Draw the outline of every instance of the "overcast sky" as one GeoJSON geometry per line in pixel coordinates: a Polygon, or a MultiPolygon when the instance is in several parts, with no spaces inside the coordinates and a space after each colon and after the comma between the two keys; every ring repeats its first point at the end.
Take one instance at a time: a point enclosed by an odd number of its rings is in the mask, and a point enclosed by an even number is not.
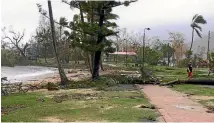
{"type": "MultiPolygon", "coordinates": [[[[113,8],[113,12],[119,15],[120,18],[116,21],[121,28],[127,28],[127,30],[132,31],[138,32],[142,31],[145,27],[150,27],[152,30],[146,33],[150,36],[158,36],[163,39],[168,39],[167,31],[177,31],[185,33],[185,38],[189,41],[191,34],[191,30],[190,26],[191,20],[194,14],[198,13],[203,15],[206,20],[209,21],[207,25],[203,26],[203,34],[207,34],[209,30],[214,30],[214,0],[138,0],[138,2],[130,4],[131,5],[127,7],[121,6],[114,9],[113,8]]],[[[26,30],[26,35],[24,39],[25,41],[29,40],[30,36],[35,33],[35,29],[38,25],[39,19],[38,7],[37,9],[36,3],[39,3],[43,5],[43,8],[47,10],[47,0],[1,0],[1,26],[5,26],[7,27],[11,25],[15,30],[19,31],[26,30]]],[[[68,20],[72,20],[74,14],[79,12],[77,9],[71,10],[68,5],[62,3],[61,0],[52,0],[52,3],[54,18],[58,19],[62,16],[66,17],[68,20]]]]}

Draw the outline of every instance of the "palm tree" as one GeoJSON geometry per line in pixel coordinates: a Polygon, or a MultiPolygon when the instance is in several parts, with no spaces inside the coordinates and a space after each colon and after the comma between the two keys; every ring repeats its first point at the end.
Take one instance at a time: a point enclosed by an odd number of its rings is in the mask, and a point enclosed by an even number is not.
{"type": "Polygon", "coordinates": [[[60,27],[59,26],[60,30],[60,41],[61,39],[62,31],[62,27],[65,26],[69,25],[68,24],[67,19],[65,17],[61,17],[59,21],[60,27]]]}
{"type": "MultiPolygon", "coordinates": [[[[198,25],[201,24],[206,24],[207,22],[202,15],[197,14],[193,16],[191,25],[192,31],[192,39],[190,48],[189,52],[190,52],[191,52],[194,39],[194,30],[200,38],[202,38],[201,34],[202,30],[202,27],[198,25]]],[[[190,57],[190,53],[189,53],[189,57],[190,57]]]]}
{"type": "Polygon", "coordinates": [[[48,0],[48,6],[49,10],[50,22],[51,30],[52,34],[53,46],[55,54],[55,57],[56,59],[59,72],[61,81],[61,85],[65,85],[69,82],[68,78],[67,78],[63,68],[62,67],[60,62],[59,57],[56,46],[56,39],[55,30],[53,16],[51,2],[52,1],[48,0]]]}

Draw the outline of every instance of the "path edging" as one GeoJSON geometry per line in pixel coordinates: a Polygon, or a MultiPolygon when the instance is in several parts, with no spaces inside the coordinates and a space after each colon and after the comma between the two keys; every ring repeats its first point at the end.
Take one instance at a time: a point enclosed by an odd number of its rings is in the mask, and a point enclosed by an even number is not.
{"type": "MultiPolygon", "coordinates": [[[[164,120],[164,122],[167,122],[166,117],[165,119],[161,112],[157,106],[158,105],[151,104],[154,105],[156,111],[160,114],[160,118],[164,120]]],[[[135,84],[135,85],[138,90],[143,91],[140,89],[142,89],[139,84],[135,84]]],[[[148,100],[149,100],[150,104],[151,102],[151,101],[148,97],[148,95],[143,92],[144,93],[144,97],[148,100]]],[[[174,121],[173,120],[173,122],[174,122],[174,121]]]]}

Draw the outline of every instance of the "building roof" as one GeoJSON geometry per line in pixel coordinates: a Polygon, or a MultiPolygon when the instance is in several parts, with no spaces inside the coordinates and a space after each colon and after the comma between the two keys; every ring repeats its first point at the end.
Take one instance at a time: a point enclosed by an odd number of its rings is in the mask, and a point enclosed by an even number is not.
{"type": "Polygon", "coordinates": [[[117,55],[136,55],[136,53],[134,52],[113,52],[115,53],[110,53],[108,54],[117,55]]]}

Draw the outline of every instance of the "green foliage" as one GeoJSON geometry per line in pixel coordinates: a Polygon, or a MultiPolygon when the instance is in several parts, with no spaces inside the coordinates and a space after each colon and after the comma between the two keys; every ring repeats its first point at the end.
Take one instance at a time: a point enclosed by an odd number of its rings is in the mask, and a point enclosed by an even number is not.
{"type": "MultiPolygon", "coordinates": [[[[145,62],[151,65],[157,65],[157,64],[160,59],[161,53],[154,49],[152,49],[149,47],[145,47],[145,62]]],[[[143,55],[142,51],[143,51],[141,46],[137,52],[138,58],[140,58],[140,62],[142,63],[142,53],[143,55]]]]}
{"type": "Polygon", "coordinates": [[[172,57],[174,52],[174,49],[170,46],[167,44],[161,42],[161,43],[155,45],[153,49],[155,49],[155,50],[160,52],[161,53],[161,57],[164,58],[172,57]]]}
{"type": "Polygon", "coordinates": [[[16,65],[19,59],[19,56],[14,54],[12,51],[5,49],[1,49],[1,65],[4,66],[8,66],[12,67],[16,65]]]}
{"type": "Polygon", "coordinates": [[[157,65],[160,58],[161,54],[160,52],[155,50],[148,47],[146,47],[145,50],[145,62],[151,65],[157,65]]]}
{"type": "Polygon", "coordinates": [[[193,51],[188,50],[187,52],[186,50],[185,57],[187,58],[191,58],[192,54],[193,56],[193,51]]]}
{"type": "Polygon", "coordinates": [[[201,34],[202,28],[202,27],[198,25],[200,24],[206,24],[207,22],[203,16],[198,14],[197,14],[193,16],[191,26],[196,32],[199,37],[202,38],[201,34]]]}
{"type": "Polygon", "coordinates": [[[200,85],[185,84],[181,84],[183,85],[174,85],[176,86],[172,89],[174,89],[178,91],[184,92],[188,94],[200,95],[205,96],[213,96],[214,94],[214,89],[212,88],[207,87],[203,87],[200,85]]]}
{"type": "Polygon", "coordinates": [[[189,59],[183,59],[179,61],[177,67],[181,67],[179,68],[183,67],[187,67],[188,63],[189,63],[189,59]]]}
{"type": "Polygon", "coordinates": [[[166,67],[165,70],[175,70],[175,68],[170,67],[166,67]]]}
{"type": "Polygon", "coordinates": [[[103,50],[103,52],[107,55],[110,53],[114,53],[116,50],[116,48],[112,47],[112,43],[114,42],[107,40],[105,42],[105,46],[103,50]]]}
{"type": "Polygon", "coordinates": [[[48,90],[50,91],[55,90],[59,90],[58,85],[50,82],[48,82],[47,87],[48,90]]]}

